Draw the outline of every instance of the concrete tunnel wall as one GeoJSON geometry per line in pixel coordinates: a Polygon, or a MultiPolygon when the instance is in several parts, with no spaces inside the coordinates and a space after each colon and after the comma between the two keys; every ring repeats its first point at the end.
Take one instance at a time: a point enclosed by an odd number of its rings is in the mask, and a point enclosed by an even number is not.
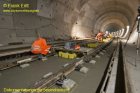
{"type": "MultiPolygon", "coordinates": [[[[27,43],[29,43],[38,37],[37,36],[36,31],[37,31],[42,35],[40,36],[50,38],[57,39],[68,39],[72,37],[76,36],[81,38],[90,37],[97,33],[99,31],[106,31],[106,29],[113,28],[120,29],[124,28],[125,29],[124,33],[126,31],[126,27],[129,25],[131,30],[131,28],[137,15],[137,9],[140,3],[140,0],[87,0],[19,0],[15,0],[11,2],[13,3],[20,2],[30,3],[32,9],[38,9],[41,11],[38,13],[4,13],[0,11],[0,40],[0,44],[6,44],[10,42],[15,42],[19,41],[27,43]]],[[[0,9],[1,11],[3,9],[2,4],[6,2],[12,3],[10,2],[12,1],[1,0],[0,3],[0,9]]]]}

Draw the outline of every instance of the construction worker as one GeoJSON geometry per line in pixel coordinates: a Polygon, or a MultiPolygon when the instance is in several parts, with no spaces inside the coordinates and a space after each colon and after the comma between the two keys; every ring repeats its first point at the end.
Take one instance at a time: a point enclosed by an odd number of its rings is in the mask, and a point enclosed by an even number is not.
{"type": "Polygon", "coordinates": [[[102,42],[103,41],[103,37],[104,33],[103,32],[99,32],[96,36],[96,38],[97,40],[102,42]]]}
{"type": "Polygon", "coordinates": [[[39,38],[33,42],[31,52],[34,54],[39,54],[46,55],[51,52],[50,51],[51,46],[49,45],[47,45],[46,40],[42,38],[39,38]]]}

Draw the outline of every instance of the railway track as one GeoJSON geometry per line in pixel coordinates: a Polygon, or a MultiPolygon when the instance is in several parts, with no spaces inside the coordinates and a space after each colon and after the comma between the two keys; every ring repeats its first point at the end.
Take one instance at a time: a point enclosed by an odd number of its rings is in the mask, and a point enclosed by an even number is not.
{"type": "MultiPolygon", "coordinates": [[[[36,81],[32,86],[28,87],[32,89],[37,89],[50,88],[55,85],[56,82],[60,79],[62,78],[60,77],[67,76],[75,70],[78,65],[81,65],[85,63],[83,62],[89,62],[92,58],[92,57],[96,56],[99,52],[103,50],[108,46],[110,45],[112,41],[111,41],[108,43],[104,44],[101,46],[97,48],[92,52],[89,54],[82,57],[80,61],[71,63],[72,64],[69,64],[58,71],[57,72],[50,75],[46,78],[42,78],[38,81],[36,81]]],[[[30,92],[33,93],[38,93],[36,92],[30,92]]]]}
{"type": "MultiPolygon", "coordinates": [[[[68,76],[69,74],[73,72],[78,65],[85,64],[82,62],[84,62],[88,63],[92,58],[92,57],[96,56],[99,52],[107,48],[111,43],[111,42],[104,44],[98,47],[91,52],[86,55],[83,56],[80,60],[81,61],[74,62],[69,64],[57,71],[57,72],[52,74],[46,78],[41,78],[41,79],[37,81],[29,87],[27,88],[31,89],[29,88],[33,89],[31,88],[36,89],[49,88],[53,87],[58,80],[62,77],[64,76],[68,76]]],[[[22,63],[22,61],[17,61],[20,63],[22,63]]],[[[33,92],[31,93],[35,93],[37,92],[33,92]]],[[[31,59],[26,59],[29,60],[31,59]]]]}
{"type": "MultiPolygon", "coordinates": [[[[18,48],[16,50],[15,49],[9,50],[11,49],[5,50],[1,50],[2,53],[0,55],[0,62],[1,60],[0,65],[0,71],[4,70],[20,65],[24,63],[28,63],[33,61],[38,60],[38,56],[37,55],[33,55],[30,51],[30,47],[28,46],[24,47],[18,48]],[[25,58],[24,60],[24,56],[28,56],[28,58],[25,58]],[[18,52],[17,50],[18,49],[18,52]]],[[[48,44],[53,44],[52,49],[53,52],[47,56],[51,56],[54,55],[54,51],[57,52],[55,51],[59,51],[63,50],[66,51],[75,52],[75,53],[84,55],[84,52],[71,50],[67,50],[63,48],[61,48],[65,45],[63,44],[67,41],[63,41],[59,42],[52,42],[48,44]]],[[[76,43],[81,43],[82,41],[82,44],[84,40],[69,40],[71,41],[78,42],[76,43]]]]}

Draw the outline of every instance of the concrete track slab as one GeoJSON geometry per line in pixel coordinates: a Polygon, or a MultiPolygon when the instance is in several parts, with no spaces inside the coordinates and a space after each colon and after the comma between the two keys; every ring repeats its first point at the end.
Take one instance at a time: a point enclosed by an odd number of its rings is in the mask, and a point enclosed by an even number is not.
{"type": "MultiPolygon", "coordinates": [[[[87,64],[83,65],[89,68],[89,72],[87,74],[83,74],[79,72],[75,72],[69,75],[71,76],[69,76],[72,80],[76,81],[77,85],[71,92],[72,93],[96,93],[96,91],[104,74],[104,72],[107,66],[109,59],[108,55],[101,55],[101,58],[95,58],[93,59],[97,61],[94,65],[89,63],[85,63],[87,64]]],[[[112,52],[114,51],[110,49],[112,52]]],[[[111,55],[110,52],[109,55],[111,55]]]]}
{"type": "Polygon", "coordinates": [[[124,55],[125,59],[126,70],[128,74],[127,78],[130,80],[128,80],[130,85],[129,87],[131,87],[131,91],[134,93],[140,93],[140,82],[139,84],[140,80],[140,73],[139,75],[140,69],[140,51],[139,49],[139,53],[137,56],[136,51],[136,46],[132,45],[127,45],[127,46],[124,51],[124,55]]]}
{"type": "Polygon", "coordinates": [[[31,85],[36,81],[37,81],[41,78],[46,74],[50,72],[54,72],[54,73],[58,71],[60,69],[61,69],[64,64],[72,62],[77,61],[77,59],[72,59],[74,60],[67,59],[56,57],[49,57],[47,61],[43,62],[39,61],[32,62],[29,67],[23,68],[23,69],[19,67],[14,67],[14,68],[3,71],[1,71],[2,75],[1,77],[0,75],[0,89],[7,88],[27,88],[31,85]]]}

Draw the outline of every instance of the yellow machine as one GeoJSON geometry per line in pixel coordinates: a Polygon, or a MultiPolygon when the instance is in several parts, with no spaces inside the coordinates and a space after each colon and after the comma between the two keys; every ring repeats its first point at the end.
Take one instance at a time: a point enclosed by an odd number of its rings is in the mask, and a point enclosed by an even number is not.
{"type": "Polygon", "coordinates": [[[86,45],[90,48],[95,48],[100,44],[98,43],[90,43],[86,45]]]}
{"type": "Polygon", "coordinates": [[[70,59],[73,59],[77,57],[77,54],[75,53],[70,53],[66,52],[66,53],[61,51],[57,54],[59,54],[59,57],[70,59]]]}

